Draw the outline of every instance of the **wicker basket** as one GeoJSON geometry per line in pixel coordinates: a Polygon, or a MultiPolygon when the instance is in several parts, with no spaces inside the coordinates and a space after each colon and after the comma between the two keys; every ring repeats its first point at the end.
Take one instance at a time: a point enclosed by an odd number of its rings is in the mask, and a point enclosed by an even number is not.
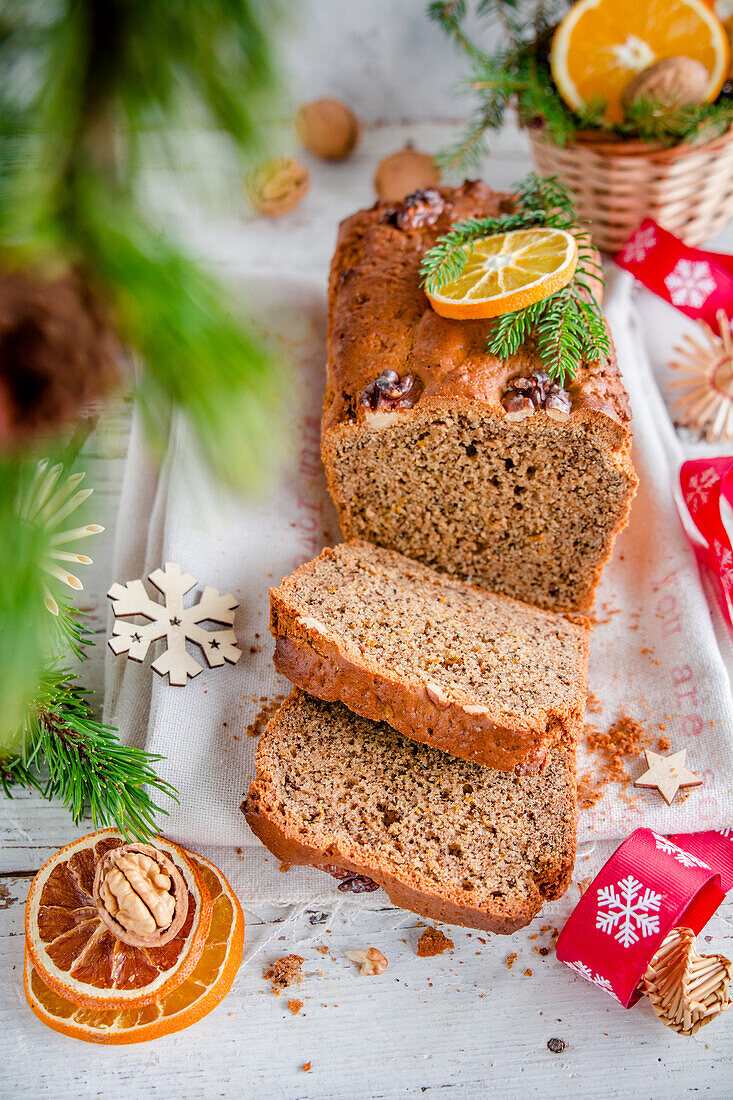
{"type": "Polygon", "coordinates": [[[538,130],[529,133],[536,165],[542,175],[559,177],[577,194],[579,214],[590,223],[594,242],[598,248],[611,252],[617,252],[644,218],[650,217],[691,245],[702,243],[733,219],[733,131],[732,127],[725,134],[702,146],[681,145],[670,149],[655,149],[640,141],[620,142],[599,141],[591,134],[583,135],[573,144],[561,147],[544,140],[538,130]]]}

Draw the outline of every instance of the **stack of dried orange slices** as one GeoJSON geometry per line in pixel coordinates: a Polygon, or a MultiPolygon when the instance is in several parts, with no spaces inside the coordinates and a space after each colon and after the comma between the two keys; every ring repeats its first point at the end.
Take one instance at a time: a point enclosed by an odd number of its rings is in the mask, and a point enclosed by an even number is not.
{"type": "Polygon", "coordinates": [[[146,1041],[185,1028],[209,1013],[228,993],[243,958],[244,919],[240,904],[223,875],[207,860],[158,837],[154,846],[127,842],[118,831],[108,829],[84,837],[63,848],[44,864],[32,883],[26,909],[25,991],[30,1007],[42,1022],[58,1032],[93,1043],[124,1044],[146,1041]]]}

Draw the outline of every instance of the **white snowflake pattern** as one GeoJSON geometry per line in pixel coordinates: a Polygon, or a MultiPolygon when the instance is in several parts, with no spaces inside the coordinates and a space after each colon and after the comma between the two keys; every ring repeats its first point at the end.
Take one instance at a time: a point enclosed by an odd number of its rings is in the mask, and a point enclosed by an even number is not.
{"type": "Polygon", "coordinates": [[[641,882],[629,875],[612,885],[600,888],[597,893],[598,909],[596,915],[596,928],[612,936],[626,948],[637,942],[640,937],[647,937],[659,931],[659,917],[658,912],[661,902],[661,895],[643,886],[641,882]]]}
{"type": "Polygon", "coordinates": [[[710,869],[709,865],[699,858],[688,851],[676,845],[668,838],[653,832],[652,834],[655,840],[656,849],[661,851],[670,856],[683,866],[689,868],[695,866],[706,869],[710,869]]]}
{"type": "Polygon", "coordinates": [[[648,226],[641,230],[637,231],[626,244],[621,257],[625,263],[637,263],[642,262],[657,243],[656,233],[653,226],[648,226]]]}
{"type": "Polygon", "coordinates": [[[685,493],[686,498],[692,513],[696,514],[708,499],[711,491],[719,481],[719,475],[712,469],[708,469],[695,474],[689,479],[685,493]]]}
{"type": "Polygon", "coordinates": [[[715,831],[722,836],[729,839],[733,839],[733,828],[723,828],[715,831]]]}
{"type": "Polygon", "coordinates": [[[713,539],[713,551],[718,567],[719,575],[725,586],[729,589],[733,588],[733,552],[722,544],[718,539],[713,539]]]}
{"type": "Polygon", "coordinates": [[[702,307],[717,286],[708,262],[681,259],[664,280],[674,304],[696,308],[702,307]]]}
{"type": "Polygon", "coordinates": [[[574,962],[566,962],[566,966],[590,982],[602,989],[616,999],[618,999],[609,979],[594,971],[586,964],[579,960],[574,962]]]}
{"type": "Polygon", "coordinates": [[[150,599],[141,579],[114,584],[107,594],[113,601],[115,620],[112,637],[108,644],[115,654],[127,652],[130,658],[139,662],[143,661],[152,642],[166,637],[166,649],[151,666],[161,676],[168,674],[170,684],[182,685],[200,673],[203,668],[186,649],[186,640],[193,642],[201,648],[210,667],[222,666],[227,661],[235,665],[241,655],[232,625],[238,604],[230,594],[222,595],[217,590],[207,586],[196,603],[184,609],[183,597],[197,582],[191,574],[181,572],[180,564],[166,563],[164,570],[156,569],[148,578],[164,594],[165,604],[150,599]],[[212,631],[198,625],[205,621],[226,624],[231,629],[212,631]],[[121,616],[142,617],[151,621],[144,625],[126,621],[121,616]]]}

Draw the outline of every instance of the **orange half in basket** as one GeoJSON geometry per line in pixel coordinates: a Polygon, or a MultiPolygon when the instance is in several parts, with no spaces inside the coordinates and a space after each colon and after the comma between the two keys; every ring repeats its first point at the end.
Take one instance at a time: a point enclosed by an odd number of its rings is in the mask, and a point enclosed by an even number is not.
{"type": "Polygon", "coordinates": [[[728,38],[722,23],[702,0],[579,0],[563,19],[554,35],[551,51],[551,64],[554,80],[562,96],[571,108],[578,110],[595,101],[604,100],[607,104],[606,118],[611,122],[622,121],[621,94],[635,74],[657,60],[677,56],[691,57],[704,65],[710,76],[705,99],[708,103],[716,97],[726,78],[729,60],[728,38]]]}

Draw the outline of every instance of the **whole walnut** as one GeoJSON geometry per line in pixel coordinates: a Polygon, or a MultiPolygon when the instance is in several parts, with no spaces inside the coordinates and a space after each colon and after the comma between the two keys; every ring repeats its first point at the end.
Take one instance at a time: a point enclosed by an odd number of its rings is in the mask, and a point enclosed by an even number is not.
{"type": "Polygon", "coordinates": [[[342,160],[349,156],[357,144],[360,131],[359,121],[353,112],[345,105],[335,99],[323,98],[300,107],[295,119],[295,126],[298,136],[305,147],[314,154],[328,160],[342,160]]]}
{"type": "Polygon", "coordinates": [[[710,77],[708,71],[702,63],[692,58],[684,56],[676,56],[659,60],[648,66],[633,77],[622,93],[622,105],[627,112],[634,102],[643,98],[655,101],[665,107],[696,105],[705,103],[710,77]]]}
{"type": "Polygon", "coordinates": [[[281,157],[270,161],[257,168],[244,182],[245,191],[253,205],[260,213],[273,218],[282,216],[290,212],[301,202],[308,190],[310,181],[308,171],[294,159],[281,157]]]}
{"type": "Polygon", "coordinates": [[[438,186],[440,182],[440,171],[432,156],[418,151],[408,144],[405,148],[384,158],[377,167],[374,183],[377,194],[380,199],[388,202],[399,203],[408,195],[418,191],[423,191],[438,186]]]}

